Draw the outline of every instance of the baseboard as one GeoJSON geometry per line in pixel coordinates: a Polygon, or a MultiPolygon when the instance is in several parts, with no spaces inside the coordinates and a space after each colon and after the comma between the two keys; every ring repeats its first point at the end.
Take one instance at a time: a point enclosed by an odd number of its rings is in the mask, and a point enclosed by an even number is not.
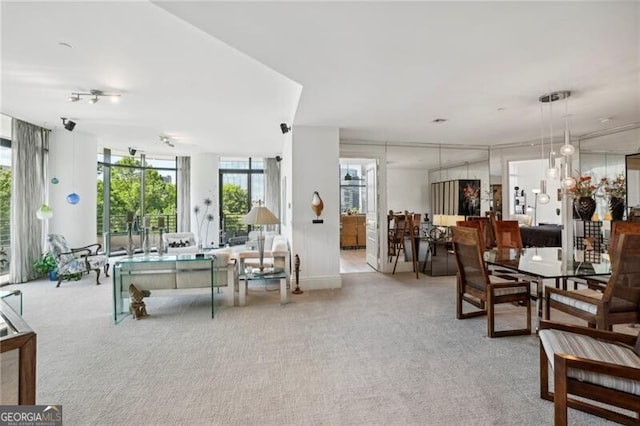
{"type": "MultiPolygon", "coordinates": [[[[332,289],[341,288],[342,284],[341,275],[336,276],[314,277],[300,278],[299,286],[303,290],[309,290],[332,289]]],[[[292,276],[291,288],[295,288],[295,280],[292,276]]]]}

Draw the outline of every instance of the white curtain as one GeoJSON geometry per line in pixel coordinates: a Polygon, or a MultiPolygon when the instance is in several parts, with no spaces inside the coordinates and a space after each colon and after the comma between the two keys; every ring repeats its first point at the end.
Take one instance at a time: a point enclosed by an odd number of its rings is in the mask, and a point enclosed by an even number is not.
{"type": "Polygon", "coordinates": [[[46,200],[47,186],[47,174],[49,131],[40,127],[14,118],[12,122],[12,171],[10,228],[11,238],[10,282],[15,284],[38,278],[31,264],[40,257],[44,250],[45,232],[45,224],[36,217],[36,212],[46,200]]]}
{"type": "MultiPolygon", "coordinates": [[[[282,222],[282,218],[280,212],[280,163],[274,158],[264,158],[264,173],[265,195],[265,206],[282,222]]],[[[271,225],[266,228],[273,227],[269,230],[279,231],[279,225],[271,225]]]]}
{"type": "Polygon", "coordinates": [[[189,232],[190,230],[191,209],[190,190],[191,186],[190,179],[191,168],[190,163],[190,157],[177,157],[177,222],[177,232],[189,232]]]}

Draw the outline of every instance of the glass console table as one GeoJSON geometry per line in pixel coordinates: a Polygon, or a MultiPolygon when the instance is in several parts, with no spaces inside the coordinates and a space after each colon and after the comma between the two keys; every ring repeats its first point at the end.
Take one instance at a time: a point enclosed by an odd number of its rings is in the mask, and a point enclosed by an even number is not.
{"type": "Polygon", "coordinates": [[[214,298],[215,290],[215,255],[211,254],[198,255],[194,254],[180,254],[176,255],[145,255],[120,258],[113,267],[113,304],[114,322],[117,324],[130,314],[129,307],[129,285],[134,284],[140,290],[149,290],[152,296],[159,293],[165,295],[193,294],[193,288],[178,288],[177,283],[177,275],[182,274],[191,279],[202,278],[206,270],[207,286],[198,288],[209,288],[211,292],[211,317],[214,317],[215,302],[214,298]],[[193,276],[197,273],[198,277],[193,276]]]}

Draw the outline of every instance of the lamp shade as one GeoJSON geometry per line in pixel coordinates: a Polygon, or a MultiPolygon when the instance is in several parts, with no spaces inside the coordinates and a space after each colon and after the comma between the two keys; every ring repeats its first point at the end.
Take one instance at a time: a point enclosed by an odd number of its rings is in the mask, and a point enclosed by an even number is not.
{"type": "Polygon", "coordinates": [[[263,206],[259,205],[252,208],[250,212],[242,218],[241,223],[249,225],[272,225],[280,223],[278,218],[267,208],[263,206]]]}

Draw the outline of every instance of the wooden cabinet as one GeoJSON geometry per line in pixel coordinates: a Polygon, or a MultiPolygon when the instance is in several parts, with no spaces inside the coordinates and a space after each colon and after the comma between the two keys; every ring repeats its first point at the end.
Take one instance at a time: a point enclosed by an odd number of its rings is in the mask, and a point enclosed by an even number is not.
{"type": "Polygon", "coordinates": [[[341,215],[340,238],[340,244],[341,248],[361,248],[366,247],[366,215],[341,215]]]}

